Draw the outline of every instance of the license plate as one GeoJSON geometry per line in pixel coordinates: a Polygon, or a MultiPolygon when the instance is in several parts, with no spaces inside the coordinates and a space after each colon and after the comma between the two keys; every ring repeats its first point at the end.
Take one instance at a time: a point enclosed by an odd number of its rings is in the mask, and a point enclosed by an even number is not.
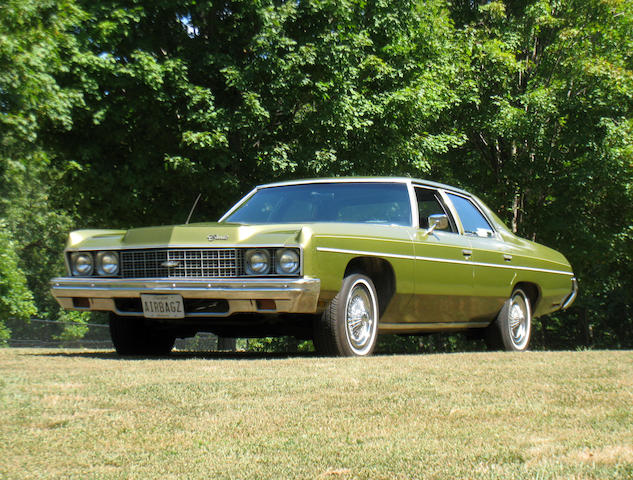
{"type": "Polygon", "coordinates": [[[143,313],[146,318],[185,318],[183,300],[181,295],[155,295],[141,294],[141,301],[143,309],[143,313]]]}

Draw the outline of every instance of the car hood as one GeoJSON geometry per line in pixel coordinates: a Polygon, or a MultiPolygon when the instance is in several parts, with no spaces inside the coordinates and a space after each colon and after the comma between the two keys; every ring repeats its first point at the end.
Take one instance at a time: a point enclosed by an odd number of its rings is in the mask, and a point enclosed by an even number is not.
{"type": "Polygon", "coordinates": [[[184,247],[252,245],[296,245],[300,240],[303,225],[245,225],[215,222],[178,225],[137,228],[125,231],[117,230],[83,230],[72,232],[69,239],[68,249],[76,249],[149,248],[166,247],[184,247]]]}

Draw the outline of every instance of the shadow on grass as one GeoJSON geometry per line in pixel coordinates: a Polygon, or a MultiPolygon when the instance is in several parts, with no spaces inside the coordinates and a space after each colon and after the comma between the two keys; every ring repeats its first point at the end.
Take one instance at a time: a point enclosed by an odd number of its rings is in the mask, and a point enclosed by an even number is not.
{"type": "Polygon", "coordinates": [[[114,351],[73,351],[65,350],[57,352],[53,351],[40,352],[25,352],[21,355],[48,357],[103,359],[104,360],[181,360],[198,359],[221,360],[250,360],[273,359],[302,358],[316,357],[317,353],[311,352],[241,352],[207,351],[194,352],[186,351],[174,351],[167,355],[141,355],[135,356],[123,355],[119,355],[114,351]]]}

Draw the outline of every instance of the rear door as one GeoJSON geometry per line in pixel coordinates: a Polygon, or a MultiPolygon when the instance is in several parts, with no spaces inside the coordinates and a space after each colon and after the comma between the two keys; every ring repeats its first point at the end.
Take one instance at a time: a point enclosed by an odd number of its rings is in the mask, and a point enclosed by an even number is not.
{"type": "Polygon", "coordinates": [[[475,202],[466,196],[451,192],[447,192],[447,196],[450,200],[460,220],[465,236],[469,238],[472,249],[472,261],[474,272],[474,283],[472,304],[473,310],[473,320],[481,319],[482,320],[494,318],[502,306],[511,291],[515,278],[515,273],[512,267],[513,259],[513,248],[504,242],[475,202]]]}

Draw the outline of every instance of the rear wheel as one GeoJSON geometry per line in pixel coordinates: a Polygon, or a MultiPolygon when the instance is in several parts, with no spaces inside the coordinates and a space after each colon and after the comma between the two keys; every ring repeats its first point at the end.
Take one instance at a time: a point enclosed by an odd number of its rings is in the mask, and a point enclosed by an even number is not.
{"type": "Polygon", "coordinates": [[[117,353],[121,355],[165,355],[172,351],[175,341],[175,336],[169,332],[158,329],[155,325],[148,324],[144,318],[130,317],[122,317],[111,313],[110,318],[110,333],[113,344],[117,353]]]}
{"type": "Polygon", "coordinates": [[[532,313],[529,298],[522,289],[518,288],[513,291],[511,296],[505,303],[498,315],[496,320],[488,328],[486,334],[486,341],[489,347],[493,349],[503,349],[507,351],[524,351],[528,349],[531,336],[532,313]]]}
{"type": "Polygon", "coordinates": [[[378,305],[376,291],[372,281],[369,277],[359,274],[353,274],[344,278],[342,288],[326,309],[321,317],[316,318],[314,329],[314,341],[317,352],[324,355],[341,356],[366,356],[372,354],[376,344],[378,327],[378,305]]]}

